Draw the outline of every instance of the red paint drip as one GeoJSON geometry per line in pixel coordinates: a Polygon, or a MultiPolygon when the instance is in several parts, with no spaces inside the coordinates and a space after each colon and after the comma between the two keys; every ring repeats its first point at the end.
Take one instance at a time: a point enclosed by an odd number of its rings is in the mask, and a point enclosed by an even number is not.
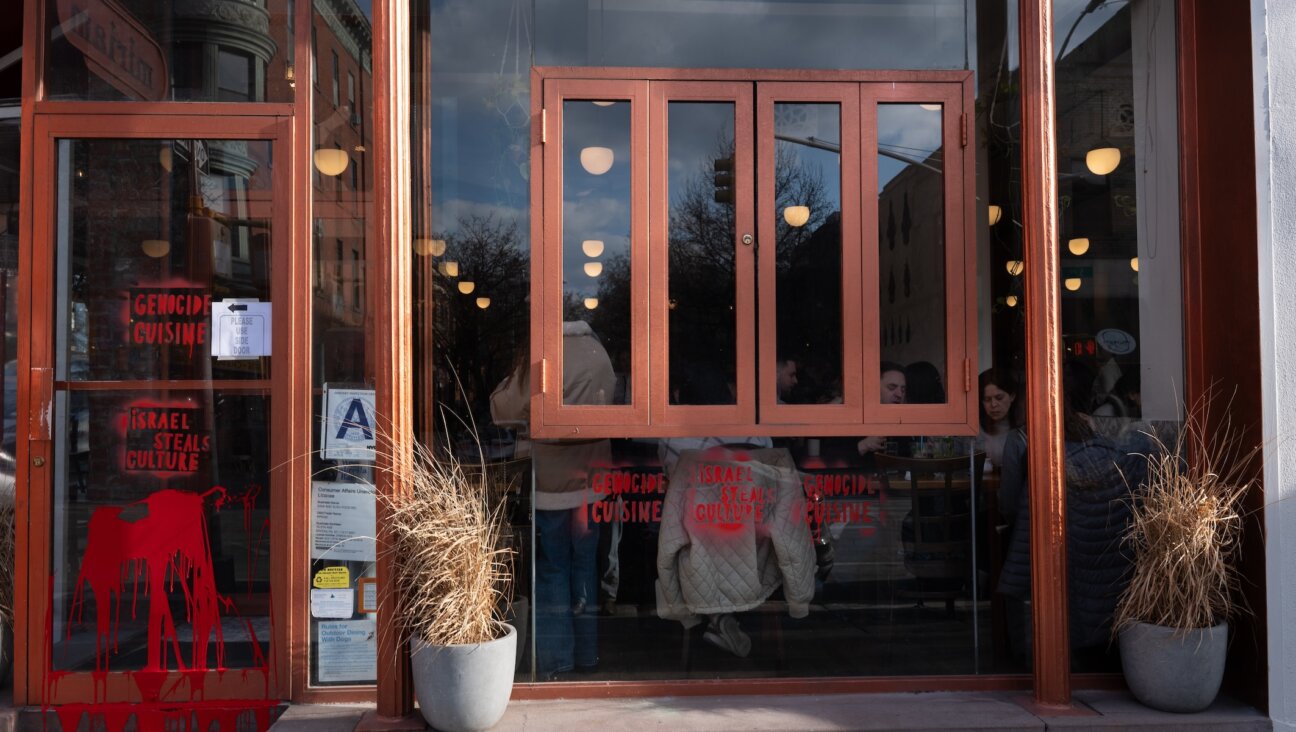
{"type": "MultiPolygon", "coordinates": [[[[208,651],[213,633],[217,641],[215,667],[223,667],[223,641],[211,553],[203,505],[205,497],[216,493],[218,506],[226,492],[219,487],[200,495],[165,488],[132,506],[143,507],[147,514],[133,521],[122,517],[128,507],[101,507],[90,518],[85,552],[70,613],[79,622],[84,608],[84,589],[88,585],[96,599],[96,670],[107,671],[110,656],[118,650],[117,628],[120,623],[124,573],[133,568],[136,578],[143,572],[149,601],[146,672],[167,669],[166,647],[171,646],[177,669],[208,669],[208,651]],[[192,655],[188,663],[182,657],[167,590],[178,585],[184,596],[187,618],[192,628],[192,655]]],[[[132,617],[136,613],[132,598],[132,617]]]]}
{"type": "Polygon", "coordinates": [[[97,719],[105,732],[124,732],[133,718],[135,732],[209,732],[214,723],[224,732],[255,725],[257,730],[267,730],[276,701],[269,699],[271,666],[250,620],[245,620],[255,667],[241,670],[245,679],[250,671],[262,671],[265,683],[263,699],[205,701],[205,685],[211,672],[224,676],[224,642],[220,615],[234,613],[234,603],[217,593],[204,505],[209,497],[215,511],[232,502],[244,506],[244,527],[251,532],[252,512],[260,487],[255,485],[245,496],[232,500],[220,486],[201,494],[164,489],[133,505],[97,508],[89,522],[86,549],[69,613],[69,624],[82,621],[87,586],[95,597],[96,665],[92,674],[95,703],[52,706],[59,682],[73,672],[52,669],[53,577],[46,619],[46,686],[41,706],[55,712],[64,731],[74,732],[87,713],[93,728],[97,719]],[[136,683],[140,703],[106,703],[111,656],[118,651],[118,634],[127,579],[132,582],[131,617],[137,616],[140,593],[148,598],[147,664],[143,670],[123,672],[136,683]],[[183,658],[168,595],[177,588],[184,599],[185,617],[193,631],[191,658],[183,658]]]}

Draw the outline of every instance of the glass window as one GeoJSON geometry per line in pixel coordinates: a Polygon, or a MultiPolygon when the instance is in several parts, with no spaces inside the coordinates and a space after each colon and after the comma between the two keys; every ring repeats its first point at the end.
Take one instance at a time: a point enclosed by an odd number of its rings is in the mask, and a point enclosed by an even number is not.
{"type": "Polygon", "coordinates": [[[257,0],[237,3],[124,0],[101,0],[87,3],[65,1],[46,3],[47,34],[45,93],[47,98],[106,101],[222,101],[287,102],[292,100],[291,47],[293,0],[257,0]]]}
{"type": "MultiPolygon", "coordinates": [[[[1013,652],[1010,635],[1029,625],[1029,604],[1010,606],[1004,593],[1005,518],[999,488],[1014,475],[1003,464],[1002,437],[1021,425],[1023,338],[1020,280],[1007,273],[1004,260],[1020,258],[1020,170],[1015,7],[940,2],[803,5],[699,0],[668,5],[548,3],[530,8],[502,1],[423,4],[414,41],[426,32],[431,63],[414,74],[416,356],[420,429],[428,442],[527,476],[508,499],[519,563],[511,608],[524,646],[518,681],[627,680],[1028,672],[1031,659],[1013,652]],[[533,440],[529,376],[532,257],[542,252],[530,232],[550,219],[531,207],[531,63],[535,65],[875,69],[970,69],[976,72],[967,132],[973,149],[975,217],[960,234],[974,291],[967,296],[979,351],[969,354],[972,375],[995,366],[1013,375],[1011,418],[974,437],[877,429],[877,434],[808,434],[795,427],[691,437],[635,438],[629,425],[607,439],[533,440]],[[716,536],[755,537],[774,519],[789,519],[769,544],[752,543],[749,595],[716,606],[687,587],[716,536]],[[775,543],[802,560],[793,572],[766,563],[775,543]],[[456,284],[469,269],[477,291],[465,296],[456,284]]],[[[728,204],[727,188],[757,185],[756,134],[744,143],[733,95],[684,99],[673,88],[649,114],[650,152],[663,225],[650,229],[651,295],[661,300],[659,341],[672,355],[649,374],[680,408],[733,408],[729,347],[734,299],[772,306],[771,290],[735,280],[728,253],[742,246],[741,207],[728,204]],[[737,159],[731,179],[723,161],[731,144],[737,159]],[[748,178],[740,172],[743,153],[752,156],[748,178]]],[[[596,278],[585,274],[584,237],[562,230],[563,277],[538,296],[555,296],[596,278]]],[[[857,277],[826,288],[809,279],[795,296],[852,298],[866,314],[879,312],[881,293],[857,277]]],[[[783,229],[819,229],[846,201],[839,182],[830,206],[808,205],[813,226],[794,227],[782,217],[789,199],[767,217],[783,229]]],[[[923,147],[930,158],[950,137],[914,144],[895,120],[885,121],[887,150],[923,147]]],[[[945,318],[938,324],[911,322],[910,343],[948,341],[945,318]]],[[[565,102],[588,116],[611,112],[592,103],[625,97],[576,94],[565,102]]],[[[948,226],[928,238],[911,220],[910,245],[948,249],[948,226]]],[[[855,157],[869,160],[857,179],[879,175],[881,145],[869,144],[855,157]]],[[[568,140],[553,131],[568,107],[549,107],[548,154],[568,140]]],[[[576,160],[560,179],[574,191],[593,178],[576,160]]],[[[948,381],[961,368],[941,355],[892,357],[933,362],[948,381]]],[[[931,171],[896,159],[894,176],[922,179],[931,171]]],[[[882,218],[859,225],[864,240],[885,234],[882,218]]],[[[905,194],[894,185],[889,193],[868,189],[869,199],[898,195],[899,218],[905,194]]],[[[841,144],[827,133],[801,131],[805,141],[841,144]]],[[[770,317],[770,335],[802,337],[770,317]]],[[[825,180],[842,180],[840,164],[822,163],[825,180]]],[[[562,340],[595,348],[589,335],[563,333],[562,340]]],[[[563,217],[593,214],[575,197],[563,217]]],[[[788,106],[815,107],[826,100],[784,99],[788,106]]],[[[957,125],[946,114],[928,112],[956,135],[957,125]]],[[[830,149],[786,142],[831,159],[830,149]]],[[[752,246],[774,248],[777,236],[761,236],[752,246]]],[[[766,365],[748,357],[746,367],[764,374],[766,365]]],[[[585,137],[577,148],[609,146],[585,137]]],[[[606,178],[623,162],[617,151],[606,178]]],[[[941,289],[946,308],[957,299],[941,289]]]]}
{"type": "Polygon", "coordinates": [[[312,253],[321,271],[312,300],[312,381],[316,396],[311,511],[310,587],[300,589],[308,602],[332,600],[331,609],[314,608],[309,617],[310,686],[370,685],[376,681],[375,615],[373,601],[375,566],[372,450],[364,448],[375,436],[372,410],[373,380],[369,365],[365,324],[368,313],[364,283],[372,212],[372,163],[367,153],[374,147],[367,123],[374,111],[364,100],[339,108],[340,65],[357,70],[361,84],[372,71],[369,2],[341,14],[332,0],[314,0],[312,19],[314,43],[313,70],[321,53],[332,59],[330,87],[312,86],[314,150],[312,253]],[[361,639],[362,653],[344,664],[334,653],[350,639],[361,639]]]}
{"type": "Polygon", "coordinates": [[[1099,6],[1056,0],[1055,10],[1058,56],[1056,69],[1062,328],[1066,352],[1063,387],[1067,496],[1068,597],[1072,667],[1075,671],[1119,671],[1117,647],[1111,641],[1111,617],[1126,582],[1131,558],[1119,537],[1129,523],[1131,487],[1143,482],[1148,456],[1162,449],[1148,437],[1153,434],[1171,445],[1183,415],[1184,361],[1178,200],[1179,145],[1177,141],[1174,3],[1161,1],[1099,6]]]}
{"type": "Polygon", "coordinates": [[[56,329],[52,519],[52,666],[59,671],[242,668],[268,669],[270,653],[270,527],[271,443],[270,355],[254,345],[271,307],[272,144],[265,141],[142,139],[59,140],[54,186],[57,209],[54,309],[56,329]]]}

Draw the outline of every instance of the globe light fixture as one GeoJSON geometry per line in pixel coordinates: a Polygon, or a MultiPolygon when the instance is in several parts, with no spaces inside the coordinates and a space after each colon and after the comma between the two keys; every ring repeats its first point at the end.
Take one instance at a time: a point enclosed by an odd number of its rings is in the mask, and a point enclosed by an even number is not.
{"type": "Polygon", "coordinates": [[[447,261],[441,263],[438,267],[438,271],[442,274],[449,277],[458,277],[460,272],[458,261],[447,261]]]}
{"type": "Polygon", "coordinates": [[[1068,249],[1073,255],[1078,256],[1084,255],[1090,249],[1090,242],[1088,238],[1073,238],[1068,241],[1068,249]]]}
{"type": "Polygon", "coordinates": [[[596,106],[603,107],[609,107],[615,104],[615,101],[607,100],[599,100],[591,102],[596,106]]]}
{"type": "Polygon", "coordinates": [[[992,204],[988,206],[988,222],[990,226],[994,226],[1001,220],[1002,214],[1002,207],[992,204]]]}
{"type": "Polygon", "coordinates": [[[615,158],[613,149],[602,147],[585,147],[580,152],[580,161],[583,168],[592,175],[604,175],[612,166],[615,158]]]}
{"type": "Polygon", "coordinates": [[[588,262],[584,264],[584,271],[587,276],[592,277],[597,277],[603,272],[603,264],[600,262],[588,262]]]}
{"type": "Polygon", "coordinates": [[[585,298],[583,302],[585,308],[591,310],[598,308],[598,299],[593,297],[589,298],[585,298]]]}
{"type": "Polygon", "coordinates": [[[487,309],[491,303],[491,299],[488,297],[477,297],[475,303],[476,301],[476,306],[480,309],[487,309]]]}
{"type": "Polygon", "coordinates": [[[604,242],[600,240],[586,240],[582,242],[582,250],[585,255],[592,258],[600,256],[605,249],[604,242]]]}
{"type": "Polygon", "coordinates": [[[414,242],[414,249],[416,254],[420,256],[440,256],[444,254],[446,249],[446,240],[440,239],[416,238],[414,242]]]}
{"type": "Polygon", "coordinates": [[[806,206],[789,206],[784,208],[783,213],[783,217],[786,223],[793,227],[799,227],[803,226],[808,222],[810,215],[810,209],[806,206]]]}
{"type": "Polygon", "coordinates": [[[1078,277],[1069,277],[1064,280],[1064,285],[1067,290],[1072,292],[1077,291],[1081,288],[1082,283],[1082,279],[1078,277]]]}
{"type": "Polygon", "coordinates": [[[166,256],[170,250],[170,243],[168,240],[154,239],[149,239],[141,241],[141,249],[144,254],[152,258],[160,258],[166,256]]]}
{"type": "Polygon", "coordinates": [[[1094,175],[1107,175],[1114,171],[1118,166],[1121,160],[1120,148],[1109,147],[1091,149],[1086,156],[1086,166],[1094,175]]]}
{"type": "Polygon", "coordinates": [[[1010,295],[1005,298],[1005,304],[1009,307],[1016,307],[1020,299],[1015,295],[1010,295]]]}
{"type": "Polygon", "coordinates": [[[924,110],[934,112],[940,112],[942,109],[942,105],[935,103],[922,103],[918,106],[924,110]]]}
{"type": "Polygon", "coordinates": [[[1020,276],[1024,270],[1024,264],[1023,260],[1008,260],[1005,266],[1008,273],[1013,276],[1020,276]]]}
{"type": "Polygon", "coordinates": [[[330,176],[337,176],[342,174],[349,165],[349,157],[346,151],[338,148],[320,148],[315,151],[313,156],[315,166],[320,173],[330,176]]]}
{"type": "Polygon", "coordinates": [[[1131,269],[1135,272],[1139,272],[1139,259],[1137,256],[1129,259],[1129,265],[1131,269]]]}
{"type": "Polygon", "coordinates": [[[174,160],[172,147],[170,143],[166,143],[159,151],[159,163],[164,170],[169,173],[173,171],[174,160]]]}
{"type": "Polygon", "coordinates": [[[459,291],[464,295],[471,294],[475,289],[475,282],[465,280],[459,282],[457,286],[459,291]]]}

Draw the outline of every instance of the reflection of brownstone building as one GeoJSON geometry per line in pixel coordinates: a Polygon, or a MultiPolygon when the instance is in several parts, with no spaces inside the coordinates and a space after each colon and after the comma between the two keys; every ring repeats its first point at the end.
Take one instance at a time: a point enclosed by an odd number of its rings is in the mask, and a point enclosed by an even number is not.
{"type": "Polygon", "coordinates": [[[308,79],[303,73],[301,83],[311,83],[315,158],[313,168],[314,220],[312,234],[315,246],[313,306],[321,351],[316,363],[317,375],[324,381],[362,381],[364,377],[363,329],[365,314],[364,262],[366,254],[366,228],[370,213],[372,172],[368,151],[372,143],[370,124],[372,64],[370,22],[354,0],[315,0],[311,28],[313,53],[308,79]]]}

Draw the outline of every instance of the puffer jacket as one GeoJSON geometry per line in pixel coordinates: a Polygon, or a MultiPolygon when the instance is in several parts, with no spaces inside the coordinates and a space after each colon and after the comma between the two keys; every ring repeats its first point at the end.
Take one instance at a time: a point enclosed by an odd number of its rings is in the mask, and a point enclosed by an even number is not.
{"type": "Polygon", "coordinates": [[[713,448],[683,451],[671,475],[663,507],[658,553],[657,608],[660,618],[679,620],[688,628],[700,621],[699,615],[740,612],[761,605],[781,584],[792,618],[806,617],[814,591],[815,554],[807,521],[805,496],[792,458],[786,449],[773,448],[742,451],[713,448]]]}
{"type": "MultiPolygon", "coordinates": [[[[1156,447],[1147,435],[1133,430],[1118,442],[1103,436],[1064,444],[1067,505],[1067,573],[1070,643],[1073,649],[1104,646],[1110,641],[1111,623],[1119,598],[1129,580],[1132,558],[1121,540],[1130,520],[1133,491],[1146,478],[1146,457],[1156,447]]],[[[1030,597],[1030,522],[1028,492],[1026,485],[1026,441],[1019,430],[1005,442],[1003,479],[1000,500],[1014,502],[1013,523],[998,589],[1001,593],[1024,600],[1030,597]]]]}
{"type": "MultiPolygon", "coordinates": [[[[531,444],[531,453],[535,475],[535,507],[539,510],[568,510],[596,500],[588,479],[591,470],[611,464],[610,442],[605,439],[594,440],[538,441],[531,444]]],[[[563,392],[565,404],[594,405],[611,405],[616,378],[608,355],[588,324],[582,321],[564,322],[564,345],[563,392]]],[[[512,424],[529,421],[530,393],[528,370],[522,369],[499,384],[491,395],[490,403],[492,419],[497,423],[512,424]]]]}

